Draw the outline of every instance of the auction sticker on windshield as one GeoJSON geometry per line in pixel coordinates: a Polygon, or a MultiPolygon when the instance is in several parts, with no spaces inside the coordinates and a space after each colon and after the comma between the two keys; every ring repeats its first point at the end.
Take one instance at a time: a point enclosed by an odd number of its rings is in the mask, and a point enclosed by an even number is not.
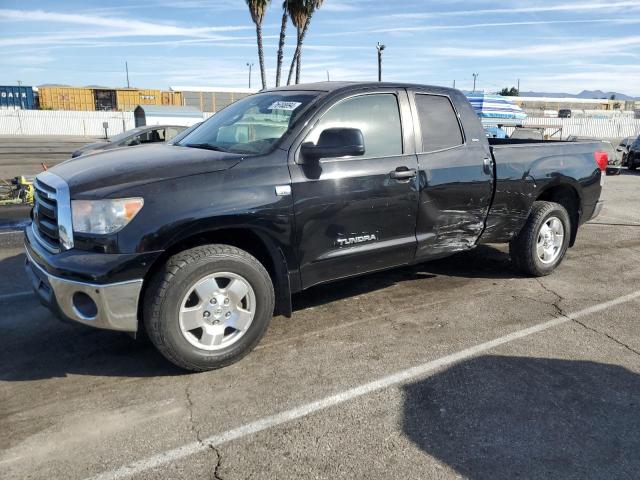
{"type": "Polygon", "coordinates": [[[302,104],[301,102],[287,101],[276,101],[267,109],[272,110],[283,110],[292,111],[294,110],[302,104]]]}

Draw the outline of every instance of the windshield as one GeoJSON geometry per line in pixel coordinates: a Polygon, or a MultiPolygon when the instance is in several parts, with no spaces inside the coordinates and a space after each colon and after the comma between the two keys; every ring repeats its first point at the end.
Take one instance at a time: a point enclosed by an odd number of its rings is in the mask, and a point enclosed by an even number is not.
{"type": "Polygon", "coordinates": [[[285,91],[253,95],[242,99],[214,115],[200,126],[177,143],[177,145],[211,149],[246,154],[264,154],[270,151],[272,147],[288,130],[302,111],[318,96],[318,92],[285,91]]]}
{"type": "Polygon", "coordinates": [[[171,144],[179,144],[180,141],[192,132],[203,123],[199,122],[195,124],[186,129],[179,133],[174,137],[170,141],[171,144]]]}

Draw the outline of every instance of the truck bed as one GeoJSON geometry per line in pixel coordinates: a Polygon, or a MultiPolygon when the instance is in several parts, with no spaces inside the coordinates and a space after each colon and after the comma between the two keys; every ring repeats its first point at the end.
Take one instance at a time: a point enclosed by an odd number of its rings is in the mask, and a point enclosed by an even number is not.
{"type": "Polygon", "coordinates": [[[578,222],[582,223],[590,218],[601,191],[601,173],[594,160],[594,152],[602,148],[600,142],[573,142],[553,140],[549,141],[522,139],[498,139],[490,138],[489,143],[494,163],[495,182],[493,202],[487,218],[485,230],[481,238],[482,243],[506,242],[519,232],[527,219],[533,203],[542,193],[562,184],[568,189],[568,194],[575,194],[577,201],[581,200],[584,207],[578,222]],[[578,180],[587,179],[583,187],[578,180]]]}

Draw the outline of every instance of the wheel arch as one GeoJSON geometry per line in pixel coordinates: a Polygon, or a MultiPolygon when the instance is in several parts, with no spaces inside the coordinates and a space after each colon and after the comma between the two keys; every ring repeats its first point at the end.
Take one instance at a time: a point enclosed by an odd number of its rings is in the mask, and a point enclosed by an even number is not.
{"type": "Polygon", "coordinates": [[[575,242],[582,212],[582,200],[578,189],[569,183],[555,183],[544,188],[537,196],[536,201],[548,201],[557,203],[563,206],[567,211],[571,220],[571,233],[569,247],[573,246],[575,242]]]}
{"type": "MultiPolygon", "coordinates": [[[[292,313],[291,289],[286,258],[281,248],[267,235],[255,229],[242,226],[235,226],[201,231],[178,237],[172,241],[158,258],[153,263],[145,275],[140,298],[144,297],[151,278],[157,273],[170,257],[182,251],[199,246],[209,244],[227,244],[243,250],[254,256],[265,268],[271,277],[275,292],[276,301],[274,314],[280,314],[290,318],[292,313]]],[[[138,306],[138,316],[139,322],[142,317],[143,302],[139,301],[138,306]]]]}

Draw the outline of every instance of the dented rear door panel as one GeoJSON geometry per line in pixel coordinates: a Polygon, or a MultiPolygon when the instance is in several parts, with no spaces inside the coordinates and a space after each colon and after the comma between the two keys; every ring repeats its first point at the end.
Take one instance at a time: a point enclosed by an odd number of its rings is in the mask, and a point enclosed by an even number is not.
{"type": "Polygon", "coordinates": [[[416,128],[416,143],[418,150],[420,197],[416,232],[417,240],[416,261],[441,257],[455,252],[469,249],[474,247],[484,228],[493,193],[493,174],[489,147],[480,123],[475,113],[462,94],[456,91],[431,88],[424,91],[417,89],[411,91],[410,95],[416,128]],[[462,133],[462,144],[450,148],[432,151],[423,139],[415,97],[422,94],[447,96],[454,107],[462,133]]]}

